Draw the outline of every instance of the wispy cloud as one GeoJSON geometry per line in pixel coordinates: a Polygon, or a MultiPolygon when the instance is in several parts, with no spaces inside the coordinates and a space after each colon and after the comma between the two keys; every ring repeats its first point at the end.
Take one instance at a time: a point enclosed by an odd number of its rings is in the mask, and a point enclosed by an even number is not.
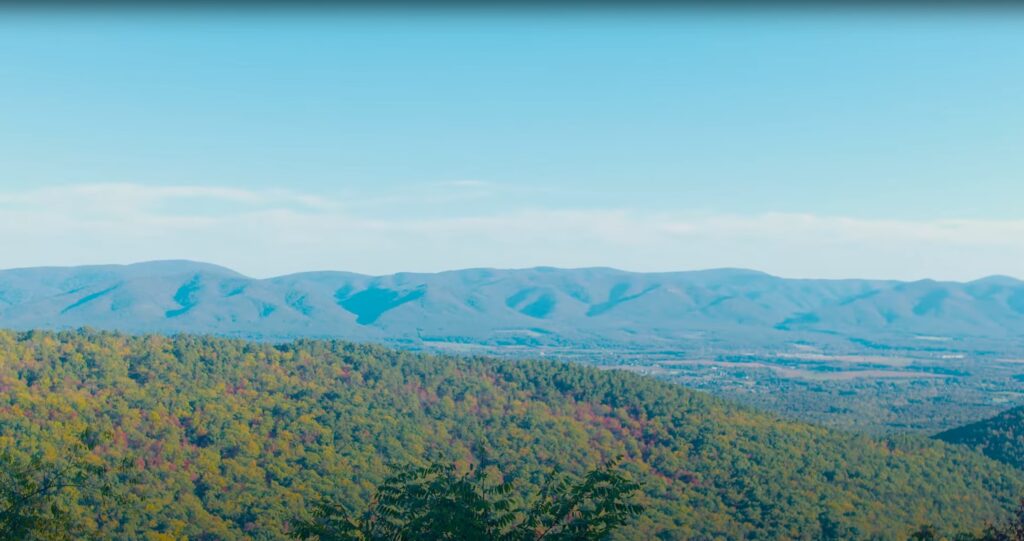
{"type": "Polygon", "coordinates": [[[0,193],[0,208],[9,209],[16,205],[19,209],[44,208],[58,208],[74,211],[100,210],[119,214],[134,213],[141,210],[149,211],[156,207],[177,203],[182,204],[185,210],[176,210],[176,214],[187,214],[187,203],[198,201],[222,203],[226,211],[264,206],[297,206],[312,209],[330,209],[335,204],[326,198],[278,189],[256,190],[214,186],[154,186],[126,183],[108,183],[50,187],[13,192],[0,193]]]}
{"type": "Polygon", "coordinates": [[[412,218],[368,211],[353,202],[279,190],[247,190],[223,187],[104,184],[0,193],[0,267],[117,262],[170,258],[187,258],[217,262],[257,276],[312,269],[342,269],[374,273],[481,266],[518,267],[538,265],[618,267],[635,270],[674,270],[716,267],[750,267],[786,276],[968,279],[996,273],[1024,276],[1024,220],[879,220],[809,214],[771,213],[752,215],[680,212],[652,214],[626,209],[523,209],[483,214],[466,211],[441,217],[412,218]]]}

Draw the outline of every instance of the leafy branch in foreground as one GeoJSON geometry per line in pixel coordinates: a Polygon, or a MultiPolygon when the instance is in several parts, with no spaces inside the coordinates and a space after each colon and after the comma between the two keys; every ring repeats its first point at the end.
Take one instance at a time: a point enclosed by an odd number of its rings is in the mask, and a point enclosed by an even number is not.
{"type": "Polygon", "coordinates": [[[572,481],[556,470],[528,505],[520,506],[513,496],[514,488],[511,483],[489,484],[483,471],[477,468],[461,474],[448,464],[403,468],[385,480],[379,487],[368,509],[361,516],[353,517],[344,507],[332,502],[323,502],[313,509],[309,517],[292,521],[292,534],[296,539],[327,541],[400,541],[424,539],[455,539],[469,541],[584,541],[604,539],[613,531],[627,524],[644,510],[632,500],[641,486],[625,476],[615,460],[589,472],[580,480],[572,481]]]}
{"type": "Polygon", "coordinates": [[[65,450],[57,460],[45,460],[38,454],[28,458],[20,458],[7,449],[0,456],[0,541],[15,540],[69,540],[88,536],[89,528],[81,524],[69,510],[67,498],[73,498],[84,495],[89,498],[113,498],[112,484],[107,477],[108,469],[102,465],[92,464],[83,458],[84,446],[79,445],[65,450]]]}

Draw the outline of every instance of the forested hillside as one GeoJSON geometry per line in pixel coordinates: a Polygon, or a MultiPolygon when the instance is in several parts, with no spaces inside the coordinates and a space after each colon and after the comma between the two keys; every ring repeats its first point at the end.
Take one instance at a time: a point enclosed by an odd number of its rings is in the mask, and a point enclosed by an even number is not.
{"type": "Polygon", "coordinates": [[[538,486],[553,465],[578,473],[621,454],[625,469],[644,485],[646,513],[622,535],[630,539],[742,539],[902,538],[922,522],[945,528],[970,527],[1004,516],[1024,490],[1021,473],[966,449],[916,437],[867,438],[777,419],[674,385],[626,373],[550,362],[435,357],[342,342],[304,341],[278,345],[192,336],[130,336],[90,332],[0,332],[0,448],[55,457],[72,441],[83,441],[90,449],[89,461],[113,465],[128,458],[132,467],[119,473],[121,503],[97,509],[86,497],[67,503],[106,537],[124,539],[283,539],[288,518],[326,494],[355,507],[363,506],[392,463],[423,464],[428,458],[479,465],[520,484],[538,486]]]}
{"type": "Polygon", "coordinates": [[[1024,407],[1018,407],[1006,411],[991,418],[940,433],[935,438],[951,443],[964,445],[978,450],[992,458],[1019,468],[1024,468],[1024,407]]]}

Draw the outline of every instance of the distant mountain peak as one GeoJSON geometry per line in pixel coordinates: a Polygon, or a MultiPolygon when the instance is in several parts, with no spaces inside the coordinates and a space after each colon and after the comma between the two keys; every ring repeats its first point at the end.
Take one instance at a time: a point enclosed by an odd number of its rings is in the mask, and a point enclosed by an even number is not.
{"type": "Polygon", "coordinates": [[[994,285],[1011,287],[1024,285],[1024,281],[1007,275],[991,275],[969,282],[970,284],[985,285],[994,285]]]}
{"type": "Polygon", "coordinates": [[[197,261],[181,259],[173,259],[169,260],[157,260],[135,263],[124,265],[124,267],[144,271],[156,272],[165,274],[197,272],[245,278],[246,276],[238,272],[226,267],[209,263],[197,261]]]}
{"type": "Polygon", "coordinates": [[[80,274],[108,271],[113,272],[127,272],[133,274],[164,275],[200,272],[245,278],[242,274],[229,268],[205,262],[181,259],[169,259],[138,262],[125,264],[104,264],[73,266],[59,266],[23,267],[0,270],[0,273],[16,272],[21,273],[62,272],[80,274]]]}

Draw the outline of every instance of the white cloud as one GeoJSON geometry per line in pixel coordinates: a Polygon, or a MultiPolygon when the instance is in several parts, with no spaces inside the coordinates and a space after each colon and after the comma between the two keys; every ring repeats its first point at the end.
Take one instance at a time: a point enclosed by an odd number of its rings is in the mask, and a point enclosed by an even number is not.
{"type": "Polygon", "coordinates": [[[190,201],[206,201],[246,207],[266,205],[294,205],[316,209],[330,208],[332,203],[324,198],[282,190],[249,190],[236,188],[209,186],[153,186],[125,183],[73,185],[62,187],[49,187],[16,192],[0,193],[0,209],[18,208],[23,210],[32,208],[65,209],[75,212],[90,211],[100,211],[116,214],[130,214],[151,210],[155,207],[172,203],[186,203],[190,201]]]}
{"type": "Polygon", "coordinates": [[[380,274],[402,270],[431,271],[462,267],[609,266],[646,272],[730,266],[753,268],[785,276],[971,279],[994,273],[1024,276],[1024,220],[875,220],[787,213],[740,215],[681,212],[652,214],[631,210],[569,210],[523,209],[485,215],[467,213],[439,218],[403,218],[395,213],[353,213],[359,201],[340,201],[285,191],[189,186],[153,187],[130,184],[101,184],[0,193],[0,267],[136,261],[177,257],[215,262],[257,276],[316,269],[341,269],[380,274]]]}

